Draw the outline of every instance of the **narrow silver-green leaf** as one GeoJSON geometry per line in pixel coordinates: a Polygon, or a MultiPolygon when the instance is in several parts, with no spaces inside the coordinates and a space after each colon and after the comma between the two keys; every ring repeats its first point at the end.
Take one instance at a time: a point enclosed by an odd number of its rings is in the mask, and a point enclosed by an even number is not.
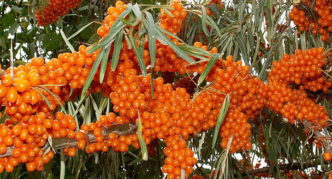
{"type": "Polygon", "coordinates": [[[86,82],[82,90],[81,97],[85,96],[88,89],[89,88],[92,81],[94,77],[101,62],[102,58],[105,55],[103,55],[105,52],[103,49],[98,56],[92,67],[88,76],[86,80],[86,82]]]}
{"type": "Polygon", "coordinates": [[[121,19],[126,17],[132,10],[132,5],[130,4],[128,4],[126,9],[121,13],[112,26],[107,36],[105,37],[97,44],[92,48],[88,50],[88,54],[90,54],[97,50],[97,49],[101,48],[107,44],[109,44],[122,29],[126,26],[121,20],[121,19]]]}
{"type": "Polygon", "coordinates": [[[107,66],[108,59],[111,47],[111,45],[108,46],[108,47],[104,49],[105,51],[103,55],[101,64],[100,73],[100,83],[102,83],[104,79],[105,74],[107,66]]]}
{"type": "Polygon", "coordinates": [[[147,73],[146,69],[146,65],[145,65],[142,52],[136,44],[134,39],[130,34],[128,37],[131,44],[133,48],[137,59],[141,70],[143,75],[145,76],[147,73]]]}
{"type": "Polygon", "coordinates": [[[203,72],[200,76],[198,80],[198,85],[200,85],[205,79],[208,74],[211,70],[212,68],[215,64],[219,58],[219,54],[214,54],[210,60],[209,61],[206,67],[203,72]]]}
{"type": "Polygon", "coordinates": [[[96,22],[93,21],[89,23],[84,26],[77,31],[69,37],[68,36],[68,40],[72,39],[73,38],[81,32],[92,24],[96,22]]]}
{"type": "Polygon", "coordinates": [[[156,58],[156,35],[155,28],[154,23],[155,25],[152,15],[148,12],[146,12],[147,22],[148,40],[148,45],[150,54],[151,62],[151,68],[153,68],[155,64],[156,58]]]}
{"type": "Polygon", "coordinates": [[[142,156],[142,160],[147,161],[148,159],[148,153],[146,144],[143,137],[142,131],[143,129],[142,122],[141,120],[139,110],[138,113],[138,117],[137,121],[138,125],[137,134],[139,141],[141,149],[142,156]]]}
{"type": "Polygon", "coordinates": [[[204,32],[207,37],[209,33],[208,34],[208,30],[206,24],[206,16],[207,16],[205,7],[203,5],[201,6],[202,12],[202,26],[203,32],[204,32]]]}
{"type": "Polygon", "coordinates": [[[170,39],[162,32],[158,29],[156,29],[157,33],[157,36],[156,36],[159,41],[163,41],[167,43],[174,51],[178,56],[182,58],[186,61],[190,63],[192,63],[195,61],[191,58],[182,50],[170,39]]]}
{"type": "MultiPolygon", "coordinates": [[[[64,107],[60,100],[59,96],[58,96],[51,91],[45,87],[36,87],[45,91],[54,97],[58,104],[61,106],[62,110],[64,110],[64,107]]],[[[35,86],[34,88],[36,88],[35,86]]]]}
{"type": "Polygon", "coordinates": [[[137,3],[136,4],[132,6],[133,12],[138,20],[142,20],[142,14],[140,9],[137,3]]]}
{"type": "Polygon", "coordinates": [[[122,48],[123,30],[122,29],[118,35],[117,35],[115,39],[113,52],[112,59],[112,71],[115,71],[118,64],[119,58],[120,53],[122,48]]]}
{"type": "Polygon", "coordinates": [[[51,109],[51,103],[50,102],[45,95],[40,92],[37,91],[38,94],[39,92],[39,94],[43,99],[49,108],[51,109]]]}
{"type": "Polygon", "coordinates": [[[212,144],[212,149],[214,148],[216,143],[219,131],[220,128],[227,114],[230,103],[230,98],[229,94],[227,94],[223,102],[223,104],[219,113],[218,119],[216,125],[214,132],[212,144]]]}
{"type": "Polygon", "coordinates": [[[66,44],[71,51],[71,52],[75,52],[75,50],[67,38],[62,29],[60,29],[60,33],[66,44]]]}

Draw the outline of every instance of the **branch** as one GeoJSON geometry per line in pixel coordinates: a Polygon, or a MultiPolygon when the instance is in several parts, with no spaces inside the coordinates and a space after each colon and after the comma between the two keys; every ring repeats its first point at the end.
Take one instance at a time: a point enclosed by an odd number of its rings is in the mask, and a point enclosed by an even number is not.
{"type": "MultiPolygon", "coordinates": [[[[135,134],[137,130],[137,125],[132,123],[128,123],[124,124],[120,124],[114,125],[106,129],[106,127],[103,131],[104,138],[107,139],[109,133],[114,133],[118,135],[124,135],[135,134]]],[[[64,137],[62,138],[52,138],[52,145],[48,141],[43,148],[45,151],[48,147],[52,146],[53,150],[58,150],[70,147],[73,147],[77,145],[78,141],[64,137]]],[[[0,158],[5,157],[11,156],[13,152],[14,147],[12,145],[11,147],[7,147],[7,152],[4,154],[0,155],[0,158]]],[[[86,135],[87,143],[89,143],[96,142],[95,137],[93,133],[89,133],[87,134],[86,135]]]]}

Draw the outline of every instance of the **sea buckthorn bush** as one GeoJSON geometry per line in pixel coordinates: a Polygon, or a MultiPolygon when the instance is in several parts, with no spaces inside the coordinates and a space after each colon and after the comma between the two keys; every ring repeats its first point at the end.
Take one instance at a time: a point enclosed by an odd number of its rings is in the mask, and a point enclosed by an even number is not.
{"type": "MultiPolygon", "coordinates": [[[[201,5],[184,3],[179,0],[172,0],[164,5],[152,5],[128,3],[118,1],[106,9],[103,19],[93,33],[98,39],[92,44],[82,42],[75,49],[61,30],[61,35],[71,51],[59,52],[52,58],[33,57],[23,64],[12,64],[7,68],[1,69],[0,80],[0,99],[3,109],[2,122],[0,126],[0,173],[9,173],[17,171],[22,165],[27,172],[37,171],[44,172],[60,157],[61,165],[60,177],[64,176],[64,160],[70,160],[75,167],[75,159],[87,171],[92,164],[82,164],[86,162],[97,163],[104,162],[110,165],[123,165],[116,170],[126,170],[124,176],[131,175],[126,171],[136,172],[131,166],[144,168],[149,162],[155,162],[159,178],[166,175],[168,179],[177,178],[197,178],[214,177],[235,178],[242,175],[259,176],[313,176],[317,171],[309,173],[304,170],[321,164],[321,157],[326,164],[331,160],[329,128],[331,100],[330,96],[332,84],[331,73],[331,50],[327,48],[300,44],[300,48],[285,50],[286,46],[275,47],[264,44],[275,40],[257,33],[255,37],[250,34],[254,28],[245,28],[244,32],[232,18],[215,20],[216,14],[212,16],[209,9],[203,14],[205,4],[201,5]],[[302,163],[301,153],[317,149],[316,158],[307,163],[302,163]],[[232,49],[236,39],[233,35],[238,33],[242,35],[240,40],[252,39],[232,49]],[[193,17],[201,21],[201,27],[186,23],[193,17]],[[270,167],[280,165],[279,175],[270,171],[270,167]],[[182,38],[185,33],[192,34],[191,42],[187,42],[182,38]],[[256,50],[243,52],[245,46],[256,46],[256,50]],[[293,154],[293,163],[281,162],[281,158],[285,160],[293,154]],[[273,52],[281,49],[286,53],[273,56],[273,52]],[[203,170],[203,165],[210,165],[209,174],[203,170]],[[131,163],[123,157],[128,154],[133,157],[131,163]],[[262,157],[269,167],[260,167],[262,157]],[[312,148],[307,148],[296,148],[308,143],[312,148]],[[254,164],[253,158],[259,156],[259,162],[254,164]],[[199,28],[198,32],[188,32],[188,28],[192,30],[199,28]],[[226,28],[239,30],[230,33],[226,28]],[[227,47],[219,48],[224,42],[227,47]],[[228,166],[234,163],[231,170],[228,166]],[[221,40],[227,37],[231,40],[221,40]],[[123,164],[115,163],[121,160],[123,164]],[[108,160],[112,154],[112,161],[108,160]],[[94,162],[90,161],[94,156],[94,162]]],[[[36,18],[39,25],[45,26],[79,5],[81,1],[51,1],[40,11],[36,11],[36,18]]],[[[317,20],[323,42],[328,40],[329,26],[328,10],[329,1],[315,1],[315,11],[324,18],[317,20]]],[[[300,31],[309,30],[316,24],[299,6],[294,6],[289,15],[300,31]]],[[[206,7],[224,6],[223,2],[210,1],[206,7]]],[[[237,11],[228,6],[221,11],[233,13],[237,11]]],[[[271,23],[266,21],[267,28],[272,28],[271,23]]],[[[245,9],[245,4],[234,4],[245,9]]],[[[109,173],[104,174],[100,177],[110,177],[109,173]]],[[[311,1],[301,1],[307,6],[311,1]]],[[[153,169],[146,167],[146,173],[153,169]]],[[[77,32],[82,32],[87,26],[77,32]]],[[[133,174],[133,178],[139,177],[133,174]]]]}

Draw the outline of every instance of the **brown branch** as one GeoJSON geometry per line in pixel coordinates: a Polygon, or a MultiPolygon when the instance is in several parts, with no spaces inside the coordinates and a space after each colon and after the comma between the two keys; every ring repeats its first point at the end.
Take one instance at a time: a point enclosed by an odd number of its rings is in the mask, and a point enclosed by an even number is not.
{"type": "MultiPolygon", "coordinates": [[[[136,133],[137,129],[137,125],[132,123],[127,123],[125,124],[120,124],[114,125],[108,128],[104,128],[103,133],[103,134],[106,140],[107,139],[109,133],[114,133],[118,135],[127,135],[136,133]]],[[[48,141],[43,148],[43,150],[45,150],[50,147],[52,146],[53,150],[58,150],[70,147],[73,147],[77,145],[78,141],[64,137],[62,138],[52,138],[52,145],[48,141]]],[[[11,156],[14,148],[12,145],[11,147],[7,147],[7,150],[5,154],[0,155],[0,158],[5,157],[11,156]]],[[[92,133],[88,133],[87,135],[86,133],[87,142],[89,143],[96,142],[94,135],[92,133]]]]}

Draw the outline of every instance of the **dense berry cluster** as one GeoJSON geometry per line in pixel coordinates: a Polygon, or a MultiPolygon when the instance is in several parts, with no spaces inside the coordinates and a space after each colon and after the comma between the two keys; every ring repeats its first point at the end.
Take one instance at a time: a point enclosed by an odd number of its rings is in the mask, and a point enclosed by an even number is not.
{"type": "Polygon", "coordinates": [[[183,22],[187,14],[186,9],[185,9],[180,1],[181,0],[174,0],[170,2],[169,7],[172,8],[167,11],[169,12],[167,12],[163,9],[161,9],[161,11],[158,18],[159,18],[159,23],[160,27],[174,34],[178,33],[181,30],[183,22]]]}
{"type": "MultiPolygon", "coordinates": [[[[191,136],[212,128],[216,125],[221,108],[226,96],[230,95],[230,106],[220,130],[220,134],[222,138],[221,147],[226,148],[230,143],[230,153],[251,148],[250,136],[251,132],[251,126],[248,121],[253,119],[260,109],[266,106],[280,113],[292,122],[297,119],[309,121],[318,128],[326,126],[328,118],[325,109],[310,99],[305,90],[315,91],[320,90],[327,91],[331,86],[331,81],[326,80],[319,69],[326,65],[326,58],[323,54],[323,49],[312,49],[304,51],[298,51],[293,55],[287,55],[279,61],[274,63],[267,84],[251,75],[249,67],[229,57],[225,60],[219,58],[207,76],[206,81],[208,85],[196,92],[188,90],[191,81],[190,76],[201,75],[207,67],[208,61],[200,62],[194,57],[195,64],[190,64],[176,55],[172,48],[157,41],[156,67],[147,69],[149,74],[145,76],[139,74],[139,65],[133,49],[128,47],[124,39],[116,70],[111,70],[111,62],[107,63],[104,81],[99,80],[99,68],[92,82],[93,88],[89,89],[90,93],[103,91],[103,95],[111,99],[113,112],[102,116],[95,122],[78,126],[73,117],[57,111],[57,106],[71,99],[79,93],[84,84],[99,51],[87,55],[89,47],[81,46],[78,52],[60,54],[57,58],[53,58],[45,64],[43,58],[34,58],[28,64],[14,68],[13,77],[9,68],[1,79],[0,90],[0,98],[6,112],[11,118],[6,120],[0,127],[0,155],[6,156],[0,159],[0,171],[5,169],[9,172],[20,163],[27,163],[28,171],[42,170],[44,164],[52,158],[54,153],[46,150],[47,142],[49,138],[64,140],[65,145],[61,148],[68,156],[75,156],[77,148],[90,153],[101,151],[105,153],[110,147],[116,151],[125,152],[129,150],[129,145],[139,149],[138,135],[131,133],[116,133],[109,130],[115,126],[125,124],[136,124],[139,118],[142,123],[142,133],[145,143],[149,144],[157,138],[167,143],[164,151],[166,158],[162,171],[168,174],[168,178],[178,178],[182,175],[187,176],[193,171],[193,165],[198,161],[194,158],[194,154],[186,145],[186,140],[191,136]],[[189,77],[183,77],[179,81],[185,81],[181,87],[171,83],[167,83],[162,77],[154,77],[151,72],[189,74],[189,77]],[[292,87],[293,83],[300,89],[292,87]]],[[[169,3],[175,18],[171,18],[164,10],[159,15],[159,25],[166,30],[176,34],[181,28],[186,12],[180,1],[176,0],[169,3]]],[[[126,6],[123,2],[117,2],[115,6],[108,9],[108,15],[97,32],[102,38],[107,35],[115,20],[125,10],[126,6]]],[[[216,48],[209,49],[197,41],[194,46],[205,50],[211,54],[218,53],[216,48]]],[[[148,47],[144,43],[143,56],[145,64],[150,64],[148,47]]],[[[180,44],[176,39],[172,38],[173,42],[180,44]]]]}
{"type": "Polygon", "coordinates": [[[317,1],[309,0],[301,0],[301,6],[299,5],[295,6],[291,11],[289,15],[291,19],[301,32],[302,31],[310,31],[314,34],[321,34],[321,39],[324,41],[328,41],[332,31],[332,9],[331,11],[332,2],[328,0],[315,0],[317,1]],[[303,8],[303,6],[307,7],[308,8],[303,8]],[[311,9],[312,10],[307,10],[307,9],[311,9]],[[314,12],[316,13],[311,13],[314,12]]]}
{"type": "Polygon", "coordinates": [[[312,100],[308,98],[306,91],[307,90],[315,92],[321,90],[326,93],[332,85],[332,81],[323,77],[323,73],[321,69],[327,62],[327,59],[322,48],[312,48],[314,49],[303,50],[297,50],[295,54],[291,55],[286,55],[279,61],[273,61],[272,70],[269,74],[269,79],[268,77],[269,84],[266,89],[267,91],[267,106],[280,113],[291,122],[304,119],[309,121],[316,125],[317,128],[325,127],[327,124],[328,116],[324,107],[318,105],[312,100]]]}
{"type": "Polygon", "coordinates": [[[127,5],[126,5],[121,1],[117,1],[115,7],[109,7],[107,11],[107,15],[103,21],[103,22],[102,26],[98,28],[97,33],[100,37],[105,37],[108,33],[113,24],[122,12],[126,9],[127,5]]]}
{"type": "Polygon", "coordinates": [[[44,7],[42,7],[38,10],[36,10],[35,14],[37,21],[38,25],[43,26],[54,23],[59,17],[67,14],[70,10],[71,9],[75,8],[80,4],[82,0],[48,0],[47,5],[44,7]]]}
{"type": "Polygon", "coordinates": [[[173,136],[175,137],[170,137],[165,140],[166,146],[166,147],[163,151],[166,156],[165,163],[165,164],[162,168],[163,173],[168,173],[168,179],[180,179],[182,175],[186,177],[186,178],[191,174],[193,170],[193,166],[197,163],[197,159],[194,157],[194,153],[190,148],[186,147],[186,141],[178,136],[173,136]]]}

